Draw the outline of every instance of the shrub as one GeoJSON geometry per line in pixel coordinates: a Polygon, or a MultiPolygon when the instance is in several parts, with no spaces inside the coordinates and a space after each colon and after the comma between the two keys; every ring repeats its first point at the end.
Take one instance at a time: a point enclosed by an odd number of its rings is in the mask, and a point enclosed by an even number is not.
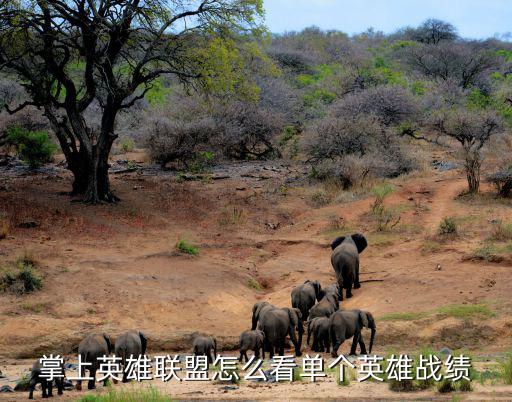
{"type": "Polygon", "coordinates": [[[499,196],[504,197],[510,197],[512,192],[512,167],[508,167],[508,168],[500,170],[491,174],[487,176],[486,181],[493,184],[495,187],[499,196]]]}
{"type": "Polygon", "coordinates": [[[261,287],[258,281],[252,277],[247,280],[247,285],[250,289],[259,290],[257,291],[261,290],[261,287]]]}
{"type": "Polygon", "coordinates": [[[147,389],[119,390],[109,389],[107,393],[100,394],[88,395],[77,400],[80,402],[137,402],[141,401],[150,402],[172,402],[171,398],[163,394],[155,388],[151,387],[147,389]]]}
{"type": "Polygon", "coordinates": [[[20,295],[42,289],[42,281],[36,271],[36,269],[32,263],[23,258],[18,260],[14,269],[4,271],[4,272],[0,277],[0,289],[20,295]]]}
{"type": "Polygon", "coordinates": [[[439,226],[438,233],[441,235],[456,234],[457,232],[457,226],[454,218],[452,217],[445,217],[442,221],[439,226]]]}
{"type": "Polygon", "coordinates": [[[494,226],[493,231],[491,236],[491,240],[500,241],[505,241],[512,240],[512,224],[508,223],[509,224],[504,224],[500,219],[494,226]]]}
{"type": "Polygon", "coordinates": [[[51,162],[56,151],[57,147],[51,140],[46,131],[31,131],[18,127],[13,127],[8,130],[7,139],[8,143],[15,147],[20,157],[32,168],[36,168],[46,163],[51,162]]]}
{"type": "Polygon", "coordinates": [[[375,197],[374,202],[372,206],[372,215],[376,218],[377,224],[377,230],[382,231],[386,230],[390,227],[396,226],[400,220],[400,215],[395,214],[391,209],[385,207],[384,201],[387,196],[392,193],[393,189],[391,185],[387,183],[382,183],[384,184],[377,185],[373,187],[372,192],[375,197]]]}
{"type": "Polygon", "coordinates": [[[174,121],[165,117],[157,117],[152,120],[149,125],[149,133],[146,142],[151,159],[155,161],[163,166],[170,162],[181,162],[186,165],[195,158],[200,149],[207,141],[208,135],[215,131],[216,127],[214,121],[210,118],[201,118],[192,122],[174,121]]]}
{"type": "Polygon", "coordinates": [[[502,377],[503,380],[505,384],[512,385],[512,352],[509,352],[506,356],[504,360],[500,363],[500,369],[502,377]]]}
{"type": "Polygon", "coordinates": [[[443,393],[448,393],[453,392],[455,391],[455,387],[454,382],[450,379],[443,379],[442,381],[438,383],[437,388],[438,392],[443,393]]]}
{"type": "Polygon", "coordinates": [[[198,248],[192,245],[185,240],[183,239],[182,239],[177,242],[176,247],[176,248],[179,252],[191,255],[198,256],[199,252],[198,248]]]}
{"type": "Polygon", "coordinates": [[[133,139],[128,137],[125,137],[121,139],[119,144],[122,151],[126,153],[127,152],[133,152],[134,148],[135,148],[135,144],[133,139]]]}

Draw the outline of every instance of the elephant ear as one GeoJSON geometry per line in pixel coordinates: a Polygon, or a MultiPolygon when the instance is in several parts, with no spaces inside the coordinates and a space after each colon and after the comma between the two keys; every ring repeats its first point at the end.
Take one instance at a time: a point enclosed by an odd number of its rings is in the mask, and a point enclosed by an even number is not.
{"type": "Polygon", "coordinates": [[[354,234],[351,236],[357,248],[358,252],[359,253],[361,253],[363,251],[364,251],[368,244],[366,239],[364,236],[364,235],[357,233],[359,234],[354,234]]]}
{"type": "Polygon", "coordinates": [[[362,311],[360,311],[359,314],[359,318],[361,323],[363,327],[369,328],[369,322],[368,317],[366,312],[362,311]]]}
{"type": "Polygon", "coordinates": [[[107,345],[107,349],[109,354],[112,353],[112,348],[113,350],[112,344],[110,338],[107,334],[103,333],[102,335],[107,345]]]}
{"type": "Polygon", "coordinates": [[[146,353],[147,345],[147,339],[145,335],[142,331],[139,331],[139,335],[141,342],[141,354],[143,357],[146,353]]]}
{"type": "Polygon", "coordinates": [[[345,237],[343,236],[339,237],[337,237],[331,244],[331,249],[333,250],[341,244],[345,239],[345,237]]]}

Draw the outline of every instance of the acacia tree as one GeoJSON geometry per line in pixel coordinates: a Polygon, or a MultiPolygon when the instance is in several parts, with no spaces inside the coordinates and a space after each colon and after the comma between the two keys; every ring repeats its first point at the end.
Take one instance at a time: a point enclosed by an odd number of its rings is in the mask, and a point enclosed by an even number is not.
{"type": "Polygon", "coordinates": [[[16,77],[27,93],[27,98],[14,105],[4,105],[9,114],[16,113],[29,106],[40,108],[48,119],[61,147],[74,178],[72,194],[85,194],[85,202],[117,201],[110,188],[108,173],[108,158],[114,141],[117,137],[115,130],[116,117],[120,111],[131,107],[151,90],[155,81],[165,74],[175,75],[183,84],[218,86],[226,82],[219,77],[227,74],[229,87],[237,86],[235,70],[241,67],[235,36],[250,32],[261,32],[260,19],[263,14],[262,0],[0,0],[0,69],[16,77]],[[99,128],[87,121],[86,112],[98,107],[99,128]]]}

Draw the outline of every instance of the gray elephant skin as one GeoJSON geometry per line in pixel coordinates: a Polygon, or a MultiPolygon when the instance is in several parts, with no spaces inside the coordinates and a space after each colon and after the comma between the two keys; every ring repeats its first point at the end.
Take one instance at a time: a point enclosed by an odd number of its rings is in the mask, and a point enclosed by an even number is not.
{"type": "Polygon", "coordinates": [[[197,336],[193,342],[193,352],[195,356],[207,356],[209,364],[213,364],[214,361],[217,355],[217,343],[215,338],[211,337],[201,336],[197,336]]]}
{"type": "Polygon", "coordinates": [[[126,365],[126,359],[131,357],[136,358],[145,355],[147,347],[147,339],[143,332],[134,330],[130,330],[119,335],[115,341],[115,355],[121,358],[121,362],[123,369],[123,382],[127,382],[127,372],[125,371],[126,365]]]}
{"type": "Polygon", "coordinates": [[[339,301],[341,291],[338,284],[333,284],[325,288],[324,296],[321,301],[312,307],[309,312],[309,320],[319,317],[330,317],[333,313],[339,309],[339,301]]]}
{"type": "MultiPolygon", "coordinates": [[[[49,381],[45,378],[41,378],[41,364],[39,358],[33,365],[31,370],[29,386],[29,395],[28,399],[33,399],[33,395],[36,385],[40,383],[42,390],[42,398],[53,397],[53,381],[49,381]]],[[[58,390],[58,395],[62,395],[64,388],[64,378],[65,374],[64,365],[62,362],[61,366],[61,370],[62,377],[55,378],[55,382],[58,390]]]]}
{"type": "Polygon", "coordinates": [[[363,328],[369,328],[371,331],[371,338],[368,353],[371,353],[376,332],[376,325],[373,316],[370,312],[359,310],[348,310],[344,311],[339,311],[333,314],[330,318],[330,336],[332,344],[332,356],[337,358],[337,350],[344,341],[353,337],[350,355],[355,355],[356,353],[357,343],[360,347],[361,354],[367,354],[366,347],[363,340],[361,332],[363,328]]]}
{"type": "Polygon", "coordinates": [[[310,346],[310,338],[313,337],[313,342],[311,346],[312,351],[317,352],[324,352],[329,353],[330,349],[330,334],[329,336],[330,319],[327,317],[318,317],[309,321],[308,326],[308,333],[307,342],[310,346]]]}
{"type": "Polygon", "coordinates": [[[294,346],[296,356],[301,356],[301,347],[302,335],[304,331],[303,328],[300,310],[292,308],[272,308],[266,310],[264,314],[259,319],[259,328],[265,333],[265,349],[270,351],[270,358],[273,358],[275,353],[280,355],[284,355],[286,336],[289,336],[294,346]],[[296,327],[299,335],[298,341],[295,332],[296,327]]]}
{"type": "Polygon", "coordinates": [[[307,321],[310,309],[314,306],[316,302],[321,300],[324,295],[320,284],[317,280],[313,281],[307,280],[304,283],[293,288],[291,294],[291,301],[292,307],[297,308],[301,311],[303,321],[307,321]]]}
{"type": "MultiPolygon", "coordinates": [[[[81,358],[82,363],[89,363],[91,365],[83,366],[82,369],[81,377],[86,377],[85,372],[87,368],[92,379],[88,381],[88,389],[95,389],[95,382],[96,372],[100,366],[100,361],[97,359],[112,353],[112,346],[110,338],[107,334],[88,334],[80,343],[78,349],[78,353],[81,358]]],[[[82,389],[81,380],[77,380],[76,389],[80,390],[82,389]]],[[[104,379],[103,386],[107,386],[107,379],[104,379]]]]}
{"type": "Polygon", "coordinates": [[[240,352],[239,361],[242,362],[244,357],[246,362],[249,360],[247,355],[247,351],[250,350],[254,351],[255,357],[259,360],[261,349],[261,355],[263,359],[265,358],[264,347],[264,343],[265,335],[263,331],[259,330],[253,330],[249,331],[244,331],[240,336],[240,352]]]}
{"type": "Polygon", "coordinates": [[[256,330],[258,322],[265,313],[266,312],[275,308],[277,308],[268,302],[264,301],[261,302],[258,302],[253,305],[252,314],[252,321],[251,330],[256,330]]]}
{"type": "MultiPolygon", "coordinates": [[[[355,289],[360,288],[359,273],[359,255],[367,246],[367,239],[361,234],[354,234],[350,236],[336,238],[331,244],[332,252],[331,257],[331,261],[340,289],[345,289],[347,298],[352,297],[352,285],[355,289]]],[[[340,300],[343,300],[343,295],[341,291],[341,296],[340,300]]]]}

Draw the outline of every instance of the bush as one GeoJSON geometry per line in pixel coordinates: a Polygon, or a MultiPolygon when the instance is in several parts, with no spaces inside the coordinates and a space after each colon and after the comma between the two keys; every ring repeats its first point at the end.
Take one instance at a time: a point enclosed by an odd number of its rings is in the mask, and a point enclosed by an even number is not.
{"type": "Polygon", "coordinates": [[[0,277],[0,289],[14,293],[19,295],[33,292],[42,288],[42,281],[36,271],[36,269],[31,261],[27,261],[24,257],[23,259],[18,260],[14,269],[5,271],[0,277]]]}
{"type": "Polygon", "coordinates": [[[192,245],[185,240],[183,239],[182,239],[178,241],[176,245],[176,249],[180,252],[191,255],[195,256],[199,254],[199,252],[198,248],[192,245]]]}
{"type": "Polygon", "coordinates": [[[152,120],[149,125],[149,133],[146,142],[151,159],[155,161],[163,166],[170,162],[181,162],[187,165],[197,154],[207,142],[208,136],[212,134],[216,129],[215,122],[210,118],[205,117],[192,122],[175,121],[165,117],[157,117],[152,120]]]}
{"type": "Polygon", "coordinates": [[[508,167],[508,168],[500,170],[491,174],[487,176],[486,181],[493,184],[495,187],[499,196],[504,197],[510,197],[512,192],[512,167],[508,167]]]}
{"type": "Polygon", "coordinates": [[[438,392],[443,393],[448,393],[453,392],[455,391],[455,387],[454,382],[450,379],[443,379],[442,381],[438,383],[437,388],[438,392]]]}
{"type": "Polygon", "coordinates": [[[18,127],[13,127],[8,130],[7,139],[8,143],[15,147],[19,156],[32,168],[36,168],[44,164],[52,161],[54,155],[57,150],[57,146],[52,142],[46,131],[31,131],[18,127]]]}
{"type": "Polygon", "coordinates": [[[80,402],[137,402],[141,401],[150,402],[172,402],[171,398],[163,394],[155,388],[151,387],[147,389],[131,390],[119,390],[109,389],[107,393],[100,394],[88,395],[77,400],[80,402]]]}
{"type": "Polygon", "coordinates": [[[504,360],[500,363],[500,366],[502,378],[505,384],[512,385],[512,352],[511,352],[506,355],[506,356],[504,360]]]}
{"type": "Polygon", "coordinates": [[[135,144],[133,139],[128,137],[125,137],[121,139],[119,145],[122,151],[126,153],[127,152],[133,152],[133,151],[135,148],[135,144]]]}
{"type": "Polygon", "coordinates": [[[503,223],[500,219],[494,226],[493,231],[491,236],[491,240],[500,241],[507,241],[512,240],[512,224],[508,223],[508,224],[503,223]]]}
{"type": "Polygon", "coordinates": [[[457,232],[457,226],[454,218],[450,217],[445,217],[442,221],[439,226],[438,233],[441,235],[456,234],[457,232]]]}

